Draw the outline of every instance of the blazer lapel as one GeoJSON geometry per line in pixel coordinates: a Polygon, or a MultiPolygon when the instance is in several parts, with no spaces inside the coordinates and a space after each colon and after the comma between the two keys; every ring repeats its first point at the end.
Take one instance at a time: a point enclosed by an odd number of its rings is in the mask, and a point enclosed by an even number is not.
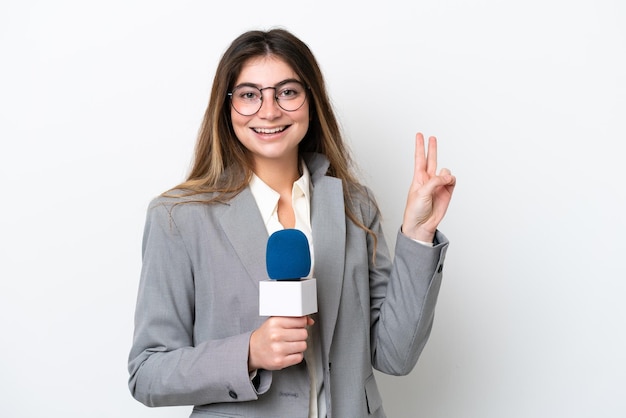
{"type": "Polygon", "coordinates": [[[268,278],[266,267],[266,245],[268,238],[268,234],[253,196],[248,187],[231,200],[220,218],[220,222],[223,229],[254,285],[258,288],[258,282],[268,278]]]}
{"type": "Polygon", "coordinates": [[[313,182],[311,201],[311,213],[312,231],[315,259],[314,276],[317,280],[318,300],[318,308],[322,333],[322,343],[325,354],[329,352],[337,319],[344,274],[345,244],[346,225],[343,194],[341,180],[332,177],[324,176],[313,182]]]}

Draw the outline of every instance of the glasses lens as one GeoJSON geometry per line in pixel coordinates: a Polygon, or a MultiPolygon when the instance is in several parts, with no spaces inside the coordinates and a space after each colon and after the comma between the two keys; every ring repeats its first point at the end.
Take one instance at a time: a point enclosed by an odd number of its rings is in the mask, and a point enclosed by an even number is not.
{"type": "Polygon", "coordinates": [[[239,86],[234,89],[231,95],[231,101],[234,108],[240,114],[248,116],[254,114],[260,109],[262,101],[262,93],[257,87],[244,85],[243,86],[239,86]]]}
{"type": "Polygon", "coordinates": [[[281,108],[287,111],[294,111],[299,109],[303,105],[306,98],[306,91],[304,87],[300,82],[291,81],[284,84],[282,84],[276,87],[276,100],[281,108]]]}

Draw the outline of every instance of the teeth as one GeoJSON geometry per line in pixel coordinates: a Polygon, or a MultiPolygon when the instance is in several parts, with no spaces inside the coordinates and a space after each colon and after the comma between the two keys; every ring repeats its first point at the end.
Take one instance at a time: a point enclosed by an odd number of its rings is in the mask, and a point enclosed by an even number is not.
{"type": "Polygon", "coordinates": [[[277,127],[275,128],[254,128],[254,131],[258,133],[269,134],[271,134],[283,131],[284,129],[284,127],[277,127]]]}

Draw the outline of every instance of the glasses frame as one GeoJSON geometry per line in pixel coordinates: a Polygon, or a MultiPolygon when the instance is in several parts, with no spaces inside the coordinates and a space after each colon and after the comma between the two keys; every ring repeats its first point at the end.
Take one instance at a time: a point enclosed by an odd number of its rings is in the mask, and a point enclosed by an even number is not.
{"type": "Polygon", "coordinates": [[[308,99],[308,91],[311,88],[300,81],[295,79],[289,79],[280,82],[273,86],[264,87],[260,88],[254,85],[245,83],[234,87],[233,90],[227,93],[230,100],[231,106],[237,113],[243,116],[252,116],[259,112],[263,105],[263,90],[274,89],[273,98],[275,102],[283,111],[290,112],[294,112],[300,109],[308,99]],[[254,112],[248,114],[240,112],[235,106],[233,102],[233,94],[237,88],[245,86],[255,88],[260,92],[260,97],[258,109],[254,112]],[[301,104],[295,109],[285,109],[281,104],[281,99],[276,94],[279,88],[290,83],[296,83],[302,86],[305,96],[301,104]]]}

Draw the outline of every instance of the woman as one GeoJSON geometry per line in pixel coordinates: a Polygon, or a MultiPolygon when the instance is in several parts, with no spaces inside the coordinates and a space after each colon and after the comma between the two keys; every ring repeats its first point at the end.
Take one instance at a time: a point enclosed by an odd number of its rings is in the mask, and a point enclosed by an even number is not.
{"type": "Polygon", "coordinates": [[[134,397],[148,406],[194,405],[192,417],[224,416],[263,417],[385,417],[372,369],[395,375],[410,373],[429,335],[448,241],[437,229],[447,209],[456,181],[446,168],[436,174],[436,140],[431,136],[426,156],[423,135],[416,134],[415,172],[408,196],[402,227],[398,232],[395,259],[391,261],[381,227],[379,210],[368,189],[359,184],[351,170],[351,163],[328,98],[320,69],[307,45],[285,30],[246,32],[233,41],[219,63],[196,148],[194,165],[186,181],[153,201],[148,210],[143,246],[143,265],[136,311],[135,333],[129,361],[130,388],[134,397]],[[317,281],[319,314],[302,317],[260,317],[258,313],[258,282],[266,279],[265,247],[269,234],[284,227],[302,230],[309,240],[313,261],[312,275],[317,281]]]}

